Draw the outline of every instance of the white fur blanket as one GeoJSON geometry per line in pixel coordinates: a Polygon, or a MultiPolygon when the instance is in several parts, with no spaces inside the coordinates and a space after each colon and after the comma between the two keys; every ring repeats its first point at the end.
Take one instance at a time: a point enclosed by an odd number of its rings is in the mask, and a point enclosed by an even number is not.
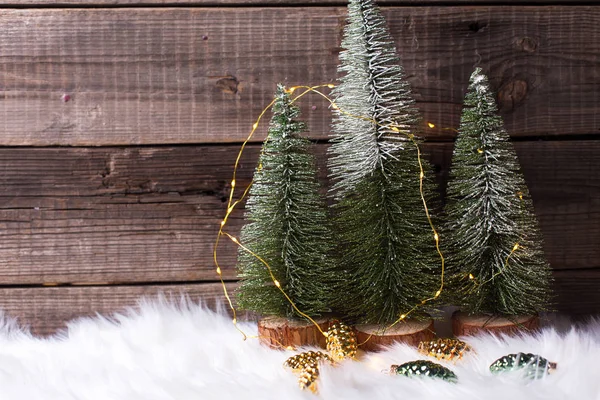
{"type": "MultiPolygon", "coordinates": [[[[592,321],[584,327],[571,329],[561,334],[552,328],[546,328],[540,335],[500,340],[493,337],[476,337],[466,340],[478,351],[456,365],[449,365],[457,374],[459,382],[455,384],[433,379],[413,379],[385,374],[390,365],[422,358],[414,349],[399,344],[383,352],[363,355],[360,362],[348,361],[337,367],[323,367],[317,396],[296,386],[296,377],[281,365],[293,353],[266,349],[253,339],[244,341],[224,313],[215,313],[196,305],[173,306],[160,302],[142,303],[140,309],[112,318],[83,319],[71,323],[65,333],[49,339],[36,339],[18,328],[13,321],[4,318],[0,323],[0,400],[100,399],[104,400],[269,399],[434,399],[523,400],[544,399],[600,399],[600,321],[592,321]],[[529,352],[538,354],[558,363],[558,370],[541,380],[527,381],[518,375],[494,376],[488,371],[489,364],[501,356],[516,352],[529,352]]],[[[248,332],[256,332],[255,324],[247,323],[242,326],[248,332]]]]}

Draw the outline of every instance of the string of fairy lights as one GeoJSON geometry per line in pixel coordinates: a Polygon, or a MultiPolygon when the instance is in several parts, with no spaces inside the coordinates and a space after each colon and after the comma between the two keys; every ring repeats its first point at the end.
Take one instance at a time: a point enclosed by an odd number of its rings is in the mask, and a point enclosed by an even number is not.
{"type": "MultiPolygon", "coordinates": [[[[253,180],[246,186],[241,196],[234,202],[234,194],[236,190],[236,179],[242,155],[246,146],[252,139],[263,117],[275,102],[275,98],[263,109],[254,123],[249,134],[241,145],[233,167],[233,174],[230,184],[230,191],[225,215],[220,224],[213,250],[213,258],[218,276],[227,302],[232,312],[232,322],[234,326],[242,335],[244,340],[251,338],[259,338],[259,335],[252,336],[245,333],[238,325],[238,314],[226,286],[218,259],[218,247],[222,236],[226,237],[236,245],[254,257],[265,266],[273,283],[297,313],[311,322],[323,336],[327,337],[327,333],[323,331],[319,324],[308,315],[301,311],[285,291],[266,260],[242,244],[239,239],[224,230],[232,213],[241,202],[246,198],[253,183],[253,180]]],[[[440,259],[440,285],[437,291],[430,297],[422,300],[400,316],[390,325],[382,330],[384,331],[393,327],[405,319],[423,305],[438,298],[444,290],[445,266],[446,261],[440,247],[440,236],[432,220],[423,189],[425,174],[422,159],[422,152],[414,134],[406,131],[397,126],[385,126],[398,134],[402,134],[407,137],[417,150],[417,159],[419,167],[419,189],[424,211],[432,232],[436,250],[440,259]]],[[[325,99],[333,110],[350,117],[369,121],[376,125],[381,126],[379,122],[372,118],[350,113],[340,108],[327,94],[323,93],[320,89],[324,88],[333,89],[335,85],[330,83],[314,86],[307,86],[303,85],[291,87],[285,90],[290,95],[299,90],[303,91],[291,99],[291,103],[294,103],[309,93],[314,93],[325,99]]],[[[520,243],[516,242],[506,259],[505,264],[506,268],[511,257],[520,247],[520,243]]],[[[503,272],[503,268],[480,286],[503,272]]],[[[476,283],[476,277],[469,273],[468,278],[476,283]]],[[[428,128],[435,128],[435,124],[428,122],[428,128]]],[[[260,163],[257,168],[258,172],[263,168],[260,163]]],[[[457,131],[453,128],[441,128],[443,129],[457,131]]],[[[367,342],[371,336],[358,346],[367,342]]],[[[522,192],[518,196],[523,200],[522,192]]]]}

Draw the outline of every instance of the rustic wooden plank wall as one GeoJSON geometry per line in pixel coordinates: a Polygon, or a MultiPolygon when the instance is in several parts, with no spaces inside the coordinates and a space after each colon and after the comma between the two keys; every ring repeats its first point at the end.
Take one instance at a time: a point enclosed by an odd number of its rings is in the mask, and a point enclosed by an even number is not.
{"type": "MultiPolygon", "coordinates": [[[[82,0],[3,0],[0,7],[0,306],[38,333],[51,333],[71,318],[98,312],[107,313],[135,303],[136,297],[164,291],[214,301],[222,297],[212,264],[212,248],[219,222],[224,215],[233,161],[257,114],[269,102],[276,83],[315,84],[334,81],[345,12],[343,1],[216,0],[82,0]]],[[[555,271],[558,310],[575,315],[595,314],[600,308],[600,116],[600,7],[552,0],[520,2],[403,0],[381,1],[424,118],[428,156],[436,168],[442,196],[462,101],[470,71],[477,64],[489,73],[509,132],[514,139],[544,232],[547,256],[555,271]]],[[[323,166],[330,118],[326,103],[315,95],[301,103],[320,162],[323,166]]],[[[260,129],[242,159],[237,186],[249,183],[265,129],[260,129]]],[[[224,242],[219,255],[229,287],[235,286],[235,248],[224,242]]],[[[243,223],[241,212],[233,216],[229,230],[236,235],[243,223]]]]}

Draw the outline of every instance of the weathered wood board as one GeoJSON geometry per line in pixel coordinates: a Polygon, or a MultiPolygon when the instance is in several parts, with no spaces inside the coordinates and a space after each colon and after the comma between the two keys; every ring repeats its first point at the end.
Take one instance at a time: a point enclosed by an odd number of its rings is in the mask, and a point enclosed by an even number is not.
{"type": "MultiPolygon", "coordinates": [[[[315,84],[335,81],[337,60],[346,11],[344,7],[303,7],[181,8],[0,9],[0,145],[110,145],[238,142],[244,139],[260,110],[269,103],[276,83],[315,84]]],[[[425,133],[431,138],[451,138],[458,121],[465,87],[474,65],[480,65],[490,76],[493,88],[499,91],[499,101],[509,132],[514,136],[577,135],[597,134],[600,127],[598,117],[600,78],[596,67],[600,61],[600,7],[584,6],[523,7],[515,6],[447,6],[443,7],[388,7],[384,12],[425,119],[437,126],[425,133]]],[[[302,102],[314,138],[323,138],[328,134],[330,114],[326,102],[316,95],[302,102]]],[[[254,140],[265,138],[262,129],[254,140]]]]}
{"type": "MultiPolygon", "coordinates": [[[[194,302],[203,302],[208,307],[215,309],[218,303],[222,305],[222,309],[227,310],[222,285],[217,283],[206,284],[123,286],[60,287],[0,288],[0,308],[4,311],[6,316],[17,319],[18,324],[23,327],[29,327],[32,333],[39,335],[51,334],[66,327],[66,322],[82,317],[96,316],[98,314],[108,317],[115,312],[123,313],[130,307],[136,308],[139,302],[145,299],[155,301],[161,296],[171,304],[180,304],[188,299],[194,302]]],[[[229,293],[233,291],[237,285],[228,282],[227,286],[229,293]]]]}
{"type": "MultiPolygon", "coordinates": [[[[102,6],[106,7],[125,6],[150,6],[154,7],[165,6],[246,6],[254,5],[259,6],[290,5],[344,5],[348,3],[343,0],[1,0],[0,6],[30,6],[43,7],[70,6],[87,7],[102,6]]],[[[383,5],[415,5],[462,4],[460,3],[480,5],[499,3],[497,0],[377,0],[377,3],[383,5]]],[[[537,4],[565,4],[565,0],[504,0],[503,3],[507,4],[528,5],[537,4]]],[[[593,0],[577,1],[577,3],[593,3],[593,0]]]]}
{"type": "Polygon", "coordinates": [[[555,301],[555,309],[560,312],[586,319],[590,315],[598,316],[600,313],[600,297],[599,293],[600,283],[600,268],[591,270],[561,271],[555,271],[554,274],[555,281],[554,288],[556,296],[555,301]]]}
{"type": "MultiPolygon", "coordinates": [[[[224,305],[223,310],[227,308],[221,285],[217,283],[200,284],[125,286],[68,286],[56,287],[0,288],[0,309],[4,310],[6,316],[17,319],[20,325],[30,327],[33,333],[40,335],[51,334],[66,327],[66,322],[84,316],[94,316],[98,314],[109,316],[116,312],[122,312],[128,307],[135,307],[140,299],[144,298],[152,300],[162,293],[166,299],[176,303],[183,297],[187,296],[193,301],[203,301],[210,307],[220,304],[224,305]]],[[[600,285],[600,269],[583,271],[555,271],[555,288],[557,296],[556,310],[571,315],[576,318],[585,318],[590,315],[597,315],[600,305],[600,297],[597,290],[600,285]]],[[[227,287],[230,294],[235,290],[236,284],[227,282],[227,287]]]]}
{"type": "MultiPolygon", "coordinates": [[[[135,304],[139,296],[152,296],[161,291],[207,299],[211,306],[224,299],[211,256],[218,226],[225,213],[234,160],[258,113],[270,102],[275,84],[317,84],[334,81],[346,11],[342,0],[0,0],[0,35],[0,307],[39,334],[52,333],[73,317],[118,311],[135,304]]],[[[549,0],[520,2],[483,0],[382,0],[383,8],[424,118],[425,151],[435,166],[443,195],[464,92],[473,66],[481,66],[489,75],[509,132],[514,138],[545,238],[545,250],[556,276],[557,310],[578,316],[600,311],[600,176],[596,168],[600,163],[600,72],[600,7],[549,0]]],[[[309,124],[319,163],[324,166],[330,115],[327,103],[317,96],[308,96],[299,103],[309,124]]],[[[236,247],[223,239],[218,256],[230,289],[234,288],[236,247]]],[[[237,178],[238,188],[250,182],[260,147],[252,143],[243,156],[237,178]]],[[[244,220],[242,208],[233,215],[227,229],[237,236],[244,220]]],[[[258,144],[266,134],[264,123],[251,141],[258,144]]]]}
{"type": "MultiPolygon", "coordinates": [[[[216,280],[212,255],[219,224],[225,213],[233,165],[240,147],[234,145],[98,148],[20,148],[0,149],[0,278],[2,284],[151,282],[216,280]]],[[[540,141],[515,143],[534,201],[545,239],[547,257],[555,269],[600,268],[600,192],[600,177],[594,171],[600,163],[600,141],[540,141]]],[[[445,187],[453,144],[431,144],[423,147],[437,168],[440,187],[445,187]]],[[[244,153],[237,178],[238,189],[250,183],[260,147],[252,144],[244,153]]],[[[236,247],[224,238],[219,248],[219,259],[226,279],[235,278],[236,247]]],[[[226,229],[237,236],[243,222],[243,208],[233,214],[226,229]]],[[[315,150],[323,167],[326,146],[317,144],[315,150]]],[[[325,171],[321,168],[321,179],[325,185],[325,171]]]]}

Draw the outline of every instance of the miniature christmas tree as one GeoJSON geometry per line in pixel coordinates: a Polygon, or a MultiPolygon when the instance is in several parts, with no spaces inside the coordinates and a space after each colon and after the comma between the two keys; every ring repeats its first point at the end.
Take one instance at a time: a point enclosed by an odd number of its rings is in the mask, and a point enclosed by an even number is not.
{"type": "Polygon", "coordinates": [[[532,202],[515,151],[501,119],[497,114],[497,107],[486,77],[478,67],[472,75],[464,104],[459,132],[454,149],[447,199],[447,228],[444,236],[450,252],[450,273],[453,285],[457,287],[458,302],[465,312],[512,316],[536,313],[547,309],[550,296],[549,284],[551,273],[543,253],[541,236],[533,209],[532,202]]]}
{"type": "MultiPolygon", "coordinates": [[[[438,288],[439,261],[436,256],[434,236],[426,216],[420,192],[420,171],[416,146],[408,137],[417,131],[419,116],[393,42],[389,35],[385,20],[372,0],[349,0],[349,23],[345,28],[339,69],[343,76],[333,95],[339,109],[334,118],[332,145],[330,149],[329,169],[333,185],[330,193],[337,202],[334,206],[336,234],[341,251],[340,262],[344,269],[344,286],[336,291],[338,296],[337,303],[345,317],[357,322],[386,324],[394,321],[423,300],[434,296],[438,288]]],[[[431,198],[431,185],[425,180],[424,191],[426,198],[431,198]]]]}
{"type": "MultiPolygon", "coordinates": [[[[309,153],[310,141],[299,136],[305,129],[305,124],[296,120],[300,110],[294,105],[284,87],[280,85],[277,89],[268,136],[264,143],[247,202],[246,224],[241,231],[240,243],[266,261],[282,288],[302,312],[313,316],[328,310],[328,299],[333,270],[329,257],[332,240],[327,221],[327,210],[324,198],[320,196],[314,157],[309,153]]],[[[267,315],[286,316],[297,316],[289,302],[276,286],[266,266],[255,256],[240,248],[238,259],[238,268],[241,284],[238,293],[239,307],[267,315]]]]}

